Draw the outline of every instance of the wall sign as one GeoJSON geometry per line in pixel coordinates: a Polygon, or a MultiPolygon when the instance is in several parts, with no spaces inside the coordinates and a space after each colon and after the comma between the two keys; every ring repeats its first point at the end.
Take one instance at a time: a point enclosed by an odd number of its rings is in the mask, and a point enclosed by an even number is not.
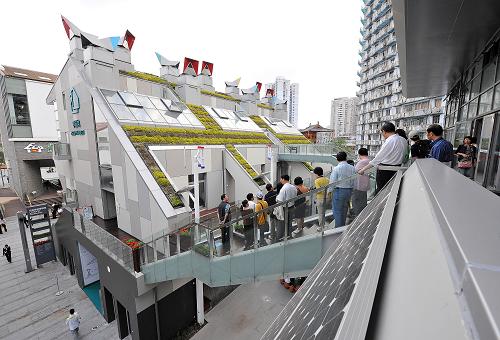
{"type": "Polygon", "coordinates": [[[29,143],[24,149],[29,153],[42,153],[44,148],[41,146],[34,143],[29,143]]]}
{"type": "Polygon", "coordinates": [[[84,286],[88,285],[99,280],[99,276],[98,263],[96,257],[91,253],[84,247],[78,242],[80,258],[81,262],[84,286]]]}
{"type": "MultiPolygon", "coordinates": [[[[69,95],[70,105],[70,109],[72,114],[79,114],[80,110],[80,100],[78,94],[75,89],[76,88],[71,88],[69,95]]],[[[81,123],[79,119],[75,119],[72,124],[74,128],[79,130],[72,131],[71,134],[72,136],[85,135],[85,130],[81,130],[81,123]]]]}
{"type": "Polygon", "coordinates": [[[79,113],[80,109],[80,100],[78,95],[75,89],[73,88],[71,88],[69,96],[70,102],[71,113],[74,114],[75,114],[79,113]]]}

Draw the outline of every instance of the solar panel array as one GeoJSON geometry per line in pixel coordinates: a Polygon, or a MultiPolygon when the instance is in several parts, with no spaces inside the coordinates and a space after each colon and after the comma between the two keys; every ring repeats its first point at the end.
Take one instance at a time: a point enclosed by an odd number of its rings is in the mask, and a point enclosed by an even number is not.
{"type": "Polygon", "coordinates": [[[300,131],[294,127],[288,121],[280,119],[273,118],[262,116],[262,117],[275,133],[283,134],[300,135],[301,135],[300,131]]]}
{"type": "Polygon", "coordinates": [[[331,247],[313,270],[301,288],[295,295],[261,339],[281,339],[294,340],[317,339],[335,339],[344,317],[349,311],[349,303],[359,282],[358,278],[366,260],[367,254],[371,246],[394,182],[393,180],[383,189],[363,211],[346,232],[339,244],[335,244],[331,247]]]}
{"type": "Polygon", "coordinates": [[[188,108],[181,102],[174,100],[142,95],[129,92],[119,91],[101,90],[113,111],[117,119],[122,123],[166,126],[188,128],[203,128],[204,126],[188,108]]]}
{"type": "Polygon", "coordinates": [[[237,112],[230,110],[225,109],[215,108],[204,106],[205,109],[214,120],[225,130],[243,131],[254,132],[261,132],[261,128],[258,126],[242,112],[241,114],[237,112]]]}

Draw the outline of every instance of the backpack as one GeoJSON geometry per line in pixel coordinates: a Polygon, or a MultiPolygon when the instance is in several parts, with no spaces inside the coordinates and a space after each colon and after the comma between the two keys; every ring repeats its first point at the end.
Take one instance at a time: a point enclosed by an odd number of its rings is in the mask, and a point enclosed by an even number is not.
{"type": "MultiPolygon", "coordinates": [[[[266,221],[267,212],[262,212],[257,215],[257,224],[259,225],[263,225],[267,222],[266,221]]],[[[261,209],[267,208],[262,204],[263,203],[259,201],[258,203],[261,207],[261,209]]]]}

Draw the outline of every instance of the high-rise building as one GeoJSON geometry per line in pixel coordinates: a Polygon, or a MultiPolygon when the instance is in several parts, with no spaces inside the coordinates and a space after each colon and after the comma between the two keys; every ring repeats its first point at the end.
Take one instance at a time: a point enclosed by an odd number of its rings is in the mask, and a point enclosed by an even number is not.
{"type": "Polygon", "coordinates": [[[368,148],[371,155],[375,154],[380,148],[383,141],[380,131],[383,122],[390,121],[407,132],[414,130],[423,136],[427,125],[434,123],[443,123],[444,115],[441,97],[431,97],[406,99],[402,94],[399,63],[391,0],[364,0],[363,13],[360,43],[361,47],[359,64],[362,68],[358,73],[360,79],[358,83],[360,89],[357,93],[359,100],[359,114],[356,131],[356,143],[359,147],[363,146],[368,148]]]}
{"type": "Polygon", "coordinates": [[[269,83],[265,85],[266,90],[271,88],[274,92],[274,94],[279,101],[286,101],[287,103],[288,121],[296,128],[298,124],[298,113],[299,91],[299,83],[291,83],[290,80],[285,79],[284,77],[278,76],[274,83],[269,83]]]}
{"type": "Polygon", "coordinates": [[[334,130],[336,137],[354,137],[356,134],[357,107],[359,100],[357,97],[343,97],[339,98],[335,98],[331,103],[331,107],[330,128],[334,130]]]}

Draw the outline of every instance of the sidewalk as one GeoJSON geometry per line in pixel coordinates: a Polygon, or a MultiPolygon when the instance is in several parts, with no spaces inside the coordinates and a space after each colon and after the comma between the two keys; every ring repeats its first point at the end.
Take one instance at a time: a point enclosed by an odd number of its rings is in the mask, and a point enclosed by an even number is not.
{"type": "MultiPolygon", "coordinates": [[[[116,323],[108,324],[78,285],[76,277],[70,275],[68,269],[58,262],[47,263],[41,268],[25,274],[25,264],[18,225],[16,217],[8,217],[7,222],[8,232],[0,235],[0,248],[9,243],[12,250],[12,263],[8,263],[5,257],[0,257],[0,338],[16,340],[27,339],[71,339],[65,321],[70,308],[74,308],[82,318],[80,329],[80,339],[118,339],[116,323]],[[60,296],[54,296],[57,291],[56,276],[59,280],[59,287],[65,292],[60,296]]],[[[28,231],[28,244],[30,249],[32,265],[36,269],[36,264],[31,244],[30,236],[28,231]]]]}
{"type": "Polygon", "coordinates": [[[207,313],[205,317],[207,324],[199,331],[194,335],[193,340],[213,339],[222,340],[244,339],[247,340],[260,338],[289,301],[294,295],[287,290],[276,280],[241,285],[217,305],[214,309],[207,313]]]}

